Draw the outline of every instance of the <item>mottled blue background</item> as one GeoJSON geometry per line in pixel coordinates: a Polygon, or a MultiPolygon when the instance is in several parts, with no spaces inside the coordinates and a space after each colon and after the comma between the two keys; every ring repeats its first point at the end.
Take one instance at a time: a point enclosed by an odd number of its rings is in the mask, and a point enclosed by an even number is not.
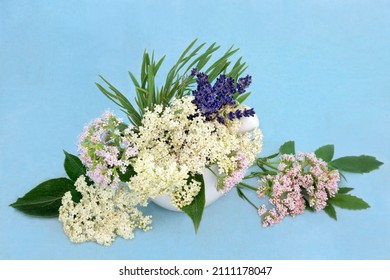
{"type": "Polygon", "coordinates": [[[2,0],[0,7],[0,259],[390,259],[390,177],[390,129],[390,5],[387,1],[104,1],[18,1],[2,0]],[[336,144],[336,156],[367,154],[374,155],[386,163],[380,170],[369,174],[348,176],[348,185],[356,188],[354,192],[373,206],[367,211],[338,211],[338,223],[330,219],[323,213],[308,213],[293,219],[289,218],[273,228],[263,229],[255,212],[233,192],[206,209],[199,233],[195,236],[191,222],[184,214],[170,212],[153,205],[146,211],[154,216],[154,229],[146,233],[138,232],[134,241],[119,239],[109,248],[90,243],[77,245],[71,243],[63,232],[61,223],[54,219],[31,218],[7,206],[43,180],[64,175],[62,148],[75,154],[77,137],[86,123],[109,108],[120,114],[120,110],[101,94],[94,85],[100,73],[130,96],[134,92],[126,71],[131,70],[138,74],[143,49],[155,50],[157,56],[167,55],[161,78],[183,50],[195,38],[208,43],[217,42],[225,50],[232,45],[240,48],[239,54],[250,64],[247,72],[253,76],[252,95],[246,104],[256,108],[264,135],[264,155],[272,153],[286,140],[295,139],[299,151],[311,151],[324,144],[336,144]]]}

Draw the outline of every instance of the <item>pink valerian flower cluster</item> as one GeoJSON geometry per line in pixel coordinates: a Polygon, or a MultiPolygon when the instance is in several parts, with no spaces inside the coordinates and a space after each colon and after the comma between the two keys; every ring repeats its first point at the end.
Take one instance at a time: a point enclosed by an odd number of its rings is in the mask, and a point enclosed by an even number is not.
{"type": "Polygon", "coordinates": [[[244,178],[245,175],[247,170],[250,166],[250,162],[240,150],[237,154],[237,160],[238,168],[233,171],[230,175],[226,177],[225,181],[225,185],[223,189],[221,189],[221,192],[225,194],[227,193],[244,178]]]}
{"type": "Polygon", "coordinates": [[[110,112],[105,112],[102,117],[94,120],[86,126],[79,138],[78,149],[82,163],[87,167],[87,176],[97,185],[104,187],[110,186],[117,187],[120,181],[119,174],[124,174],[130,164],[130,160],[138,154],[137,148],[131,139],[131,130],[127,128],[120,131],[119,126],[123,121],[110,112]]]}
{"type": "Polygon", "coordinates": [[[326,162],[318,158],[312,153],[299,153],[296,157],[292,155],[282,155],[277,174],[273,176],[269,175],[262,179],[258,192],[259,197],[269,196],[269,203],[276,207],[269,209],[263,204],[257,211],[262,218],[262,223],[265,227],[282,221],[285,216],[289,215],[293,217],[304,212],[307,203],[313,209],[320,211],[326,207],[328,199],[336,194],[338,190],[338,184],[340,180],[340,173],[336,170],[329,170],[326,162]]]}

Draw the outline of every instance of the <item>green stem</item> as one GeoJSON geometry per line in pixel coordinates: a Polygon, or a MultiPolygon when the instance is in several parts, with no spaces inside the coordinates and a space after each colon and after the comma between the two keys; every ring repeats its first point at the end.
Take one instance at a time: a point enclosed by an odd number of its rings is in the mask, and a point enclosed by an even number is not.
{"type": "MultiPolygon", "coordinates": [[[[266,162],[269,164],[279,164],[280,162],[281,161],[264,161],[266,162]]],[[[260,161],[262,161],[265,162],[262,160],[260,161]]]]}
{"type": "Polygon", "coordinates": [[[253,202],[249,200],[239,187],[237,187],[237,191],[239,196],[244,199],[249,203],[257,210],[258,208],[253,202]]]}
{"type": "Polygon", "coordinates": [[[254,179],[252,178],[258,177],[258,176],[254,174],[250,174],[250,175],[244,177],[243,180],[254,179]]]}
{"type": "Polygon", "coordinates": [[[272,165],[267,162],[264,161],[259,158],[256,160],[256,162],[260,167],[260,165],[264,165],[274,170],[279,170],[274,166],[272,165]]]}
{"type": "Polygon", "coordinates": [[[211,172],[218,178],[222,177],[224,176],[220,176],[213,171],[209,166],[205,167],[211,172]]]}
{"type": "Polygon", "coordinates": [[[259,189],[257,188],[242,182],[241,182],[237,185],[239,185],[246,188],[251,190],[256,191],[259,189]]]}
{"type": "Polygon", "coordinates": [[[277,175],[277,172],[269,170],[265,170],[267,171],[259,172],[252,172],[248,175],[243,178],[243,180],[246,180],[254,178],[260,178],[269,175],[277,175]]]}

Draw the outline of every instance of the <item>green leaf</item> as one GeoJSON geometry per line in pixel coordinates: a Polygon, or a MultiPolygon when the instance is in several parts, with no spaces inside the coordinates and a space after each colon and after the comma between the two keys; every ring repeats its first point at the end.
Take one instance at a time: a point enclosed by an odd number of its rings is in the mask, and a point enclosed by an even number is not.
{"type": "Polygon", "coordinates": [[[119,131],[122,132],[128,128],[128,124],[122,122],[122,124],[121,122],[118,126],[119,131]]]}
{"type": "Polygon", "coordinates": [[[74,202],[79,203],[82,197],[82,194],[75,189],[70,191],[71,193],[72,199],[74,202]]]}
{"type": "Polygon", "coordinates": [[[325,213],[329,215],[329,217],[334,218],[332,219],[337,220],[337,216],[336,211],[333,205],[329,203],[328,203],[326,207],[324,209],[325,213]]]}
{"type": "Polygon", "coordinates": [[[282,154],[293,154],[294,156],[295,152],[295,142],[293,141],[289,141],[287,142],[286,142],[279,148],[279,152],[282,154]]]}
{"type": "Polygon", "coordinates": [[[341,194],[345,194],[353,190],[353,188],[347,187],[342,187],[338,189],[338,193],[341,194]]]}
{"type": "Polygon", "coordinates": [[[77,156],[71,154],[64,151],[65,156],[64,167],[66,172],[70,179],[74,182],[82,175],[86,175],[86,169],[85,167],[77,156]]]}
{"type": "MultiPolygon", "coordinates": [[[[160,104],[164,106],[168,106],[173,98],[180,98],[191,93],[192,86],[197,80],[192,76],[188,74],[189,70],[195,67],[200,71],[206,72],[209,76],[209,81],[212,82],[220,73],[230,73],[236,81],[246,68],[246,64],[240,57],[234,64],[230,59],[239,50],[232,47],[215,61],[210,61],[220,47],[213,43],[205,50],[203,48],[206,44],[204,43],[197,45],[194,39],[182,53],[176,62],[165,76],[165,81],[164,85],[155,84],[158,80],[157,73],[166,57],[164,56],[159,60],[155,60],[154,51],[150,57],[146,49],[143,54],[139,81],[134,74],[129,71],[129,76],[135,87],[135,104],[133,104],[116,88],[101,76],[100,77],[105,83],[108,89],[97,83],[96,84],[99,90],[109,99],[121,108],[127,117],[136,130],[142,123],[143,116],[147,108],[152,110],[156,104],[160,104]],[[208,67],[206,71],[201,70],[205,67],[208,67]],[[233,65],[229,71],[228,72],[229,65],[233,65]]],[[[242,103],[248,95],[243,95],[240,100],[242,103]]]]}
{"type": "Polygon", "coordinates": [[[46,181],[40,184],[27,193],[22,197],[17,199],[17,201],[9,205],[26,214],[35,216],[50,217],[54,217],[59,215],[59,209],[61,205],[61,200],[65,193],[69,191],[74,192],[75,188],[74,183],[70,179],[64,178],[58,178],[46,181]]]}
{"type": "Polygon", "coordinates": [[[317,157],[322,159],[326,162],[327,162],[331,161],[334,155],[334,145],[326,145],[319,148],[314,152],[317,157]]]}
{"type": "Polygon", "coordinates": [[[123,173],[125,174],[119,172],[119,177],[122,182],[128,182],[130,179],[131,178],[135,175],[136,175],[136,171],[135,173],[133,166],[129,165],[126,171],[126,173],[123,173]]]}
{"type": "Polygon", "coordinates": [[[252,92],[246,92],[246,93],[239,95],[236,99],[236,101],[240,104],[241,104],[248,98],[251,93],[252,92]]]}
{"type": "Polygon", "coordinates": [[[331,203],[336,206],[344,209],[355,210],[359,210],[366,209],[370,207],[369,204],[362,199],[348,194],[337,194],[328,200],[329,203],[331,203]]]}
{"type": "Polygon", "coordinates": [[[361,156],[350,156],[339,158],[330,162],[330,165],[335,168],[344,171],[354,173],[367,173],[374,170],[379,168],[383,163],[377,160],[375,157],[371,156],[363,155],[359,155],[361,156]]]}
{"type": "Polygon", "coordinates": [[[183,207],[181,210],[187,214],[191,219],[193,222],[195,232],[197,232],[202,218],[203,212],[205,205],[205,185],[203,177],[203,175],[199,174],[194,175],[196,176],[190,176],[190,180],[192,179],[197,181],[201,183],[201,188],[199,192],[195,198],[193,199],[192,203],[188,205],[183,207]]]}
{"type": "Polygon", "coordinates": [[[147,102],[149,110],[153,110],[153,106],[155,103],[155,95],[154,81],[155,79],[152,66],[148,67],[148,95],[147,102]]]}
{"type": "Polygon", "coordinates": [[[140,86],[136,78],[132,73],[133,72],[128,71],[128,73],[135,87],[140,87],[140,86]]]}

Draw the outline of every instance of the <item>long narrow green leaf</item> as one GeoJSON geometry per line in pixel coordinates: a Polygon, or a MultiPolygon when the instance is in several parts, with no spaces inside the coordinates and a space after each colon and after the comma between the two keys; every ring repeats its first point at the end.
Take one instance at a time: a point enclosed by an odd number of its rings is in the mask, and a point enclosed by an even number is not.
{"type": "Polygon", "coordinates": [[[125,112],[129,119],[130,120],[134,120],[130,122],[133,124],[136,123],[140,123],[141,118],[138,113],[133,111],[131,108],[124,106],[120,100],[120,98],[113,94],[112,94],[102,87],[100,84],[96,83],[97,87],[106,95],[106,97],[119,106],[123,112],[125,112]]]}
{"type": "Polygon", "coordinates": [[[157,63],[155,67],[154,67],[155,69],[154,74],[156,75],[160,67],[165,59],[166,56],[164,55],[157,63]]]}
{"type": "MultiPolygon", "coordinates": [[[[194,40],[193,40],[190,44],[183,52],[179,58],[179,61],[184,58],[189,51],[195,44],[197,41],[197,39],[196,39],[194,40]]],[[[202,45],[204,45],[203,43],[202,45]]]]}
{"type": "Polygon", "coordinates": [[[115,98],[115,94],[113,97],[112,94],[107,91],[104,87],[97,83],[95,83],[95,84],[102,93],[113,102],[120,107],[124,108],[115,98]]]}
{"type": "Polygon", "coordinates": [[[151,63],[150,60],[149,54],[145,51],[143,59],[143,65],[141,75],[142,75],[141,80],[141,84],[143,88],[145,88],[148,77],[148,69],[151,63]]]}
{"type": "Polygon", "coordinates": [[[246,68],[245,64],[240,57],[234,64],[232,68],[228,71],[231,62],[229,58],[239,50],[231,47],[220,57],[215,61],[209,65],[213,55],[220,47],[213,43],[203,51],[200,50],[205,46],[205,43],[197,45],[197,40],[193,40],[181,54],[166,76],[165,82],[163,86],[157,87],[155,83],[156,76],[166,56],[162,57],[156,61],[154,51],[150,56],[146,49],[143,54],[141,66],[140,80],[136,79],[135,75],[131,72],[128,73],[135,87],[135,106],[117,89],[102,77],[101,78],[108,86],[107,90],[103,87],[99,85],[99,89],[112,101],[119,106],[128,116],[132,124],[140,124],[146,108],[153,109],[155,104],[167,105],[175,96],[180,98],[184,95],[190,94],[192,89],[191,87],[197,80],[189,74],[190,69],[195,67],[200,70],[204,67],[208,67],[206,71],[202,71],[209,75],[210,82],[212,82],[216,77],[222,73],[228,73],[238,77],[246,68]]]}
{"type": "Polygon", "coordinates": [[[144,95],[141,91],[140,88],[137,87],[135,90],[136,94],[135,100],[140,111],[140,114],[142,117],[145,112],[145,103],[146,103],[144,95]]]}
{"type": "MultiPolygon", "coordinates": [[[[196,42],[198,40],[194,40],[185,50],[181,55],[174,66],[171,69],[168,73],[167,79],[164,87],[166,91],[169,91],[169,89],[177,73],[177,70],[179,66],[181,61],[185,58],[186,54],[189,52],[196,42]]],[[[202,48],[204,44],[201,44],[201,46],[202,48]]]]}
{"type": "Polygon", "coordinates": [[[235,53],[239,50],[238,48],[233,50],[233,47],[230,47],[228,51],[220,58],[211,65],[205,72],[208,73],[212,71],[221,61],[225,61],[226,60],[235,53]]]}
{"type": "Polygon", "coordinates": [[[240,95],[236,98],[236,100],[239,104],[243,104],[246,99],[250,96],[251,92],[248,92],[244,93],[240,95]]]}
{"type": "Polygon", "coordinates": [[[120,109],[122,112],[126,114],[129,121],[135,128],[138,128],[141,124],[141,120],[139,120],[139,121],[133,118],[128,114],[127,110],[123,109],[120,109]]]}
{"type": "Polygon", "coordinates": [[[117,89],[111,84],[101,76],[100,76],[102,79],[116,95],[118,100],[119,100],[124,107],[130,111],[132,111],[134,114],[139,116],[140,117],[137,111],[133,106],[129,100],[117,89]]]}
{"type": "Polygon", "coordinates": [[[213,43],[204,53],[197,58],[189,65],[185,71],[186,72],[193,68],[194,65],[197,64],[196,67],[199,71],[200,70],[205,66],[212,56],[212,52],[213,53],[220,48],[220,46],[216,46],[215,48],[216,43],[213,43]]]}
{"type": "Polygon", "coordinates": [[[140,123],[141,119],[141,118],[134,108],[132,110],[132,105],[129,107],[124,105],[124,101],[119,97],[116,95],[109,92],[103,87],[100,84],[96,83],[97,86],[102,93],[113,102],[119,106],[121,109],[122,107],[122,111],[126,113],[129,119],[133,125],[136,123],[140,123]]]}
{"type": "Polygon", "coordinates": [[[137,80],[133,74],[129,71],[128,72],[128,73],[135,87],[140,87],[140,86],[137,80]]]}
{"type": "Polygon", "coordinates": [[[154,91],[154,78],[153,67],[151,66],[149,66],[148,71],[148,96],[147,101],[148,107],[151,111],[153,109],[153,105],[155,100],[154,91]]]}
{"type": "Polygon", "coordinates": [[[221,61],[217,64],[215,66],[209,74],[208,72],[209,82],[215,81],[214,80],[228,67],[230,63],[226,60],[222,60],[224,61],[221,61]]]}
{"type": "Polygon", "coordinates": [[[245,61],[244,63],[241,63],[242,57],[240,57],[236,62],[232,68],[231,71],[226,74],[227,76],[231,76],[235,81],[237,81],[240,75],[247,69],[245,61]]]}
{"type": "Polygon", "coordinates": [[[188,61],[192,59],[205,44],[206,43],[203,43],[194,50],[186,57],[181,60],[177,69],[176,68],[176,73],[177,73],[185,66],[188,61]]]}

